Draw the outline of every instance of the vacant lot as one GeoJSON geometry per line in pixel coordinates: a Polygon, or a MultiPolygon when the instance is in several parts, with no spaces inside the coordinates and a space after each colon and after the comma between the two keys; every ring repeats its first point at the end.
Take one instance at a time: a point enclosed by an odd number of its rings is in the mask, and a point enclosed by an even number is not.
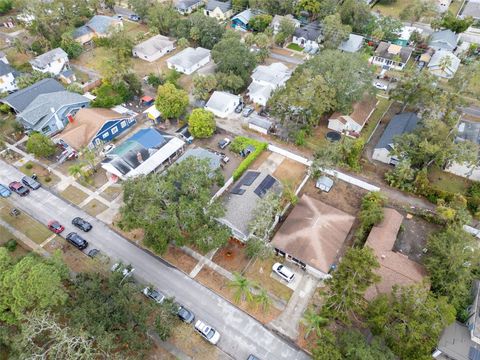
{"type": "Polygon", "coordinates": [[[383,4],[379,2],[377,2],[375,6],[373,8],[374,11],[376,11],[385,16],[389,16],[397,18],[399,18],[399,14],[406,8],[412,6],[414,2],[414,0],[402,0],[400,1],[395,1],[390,4],[383,4]]]}
{"type": "Polygon", "coordinates": [[[452,193],[457,193],[464,194],[472,184],[470,180],[447,172],[440,169],[431,169],[429,173],[429,179],[433,187],[439,190],[446,191],[452,193]]]}
{"type": "Polygon", "coordinates": [[[283,183],[289,186],[295,191],[305,176],[307,170],[306,166],[296,161],[286,158],[285,158],[272,175],[283,183]]]}
{"type": "Polygon", "coordinates": [[[77,205],[78,205],[85,200],[88,196],[88,195],[79,189],[71,185],[70,185],[63,191],[60,194],[62,197],[77,205]]]}

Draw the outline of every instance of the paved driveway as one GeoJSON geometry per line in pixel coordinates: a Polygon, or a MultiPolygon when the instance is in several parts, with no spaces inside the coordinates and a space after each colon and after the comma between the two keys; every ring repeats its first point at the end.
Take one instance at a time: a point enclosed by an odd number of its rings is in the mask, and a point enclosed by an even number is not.
{"type": "MultiPolygon", "coordinates": [[[[297,360],[309,358],[306,354],[293,345],[274,334],[260,323],[205,287],[195,281],[157,257],[131,243],[110,229],[105,224],[81,211],[45,189],[40,189],[32,192],[29,196],[22,198],[13,193],[9,199],[15,207],[19,208],[44,224],[53,218],[59,221],[66,227],[65,234],[71,231],[81,231],[72,227],[70,222],[73,217],[80,216],[85,218],[93,224],[93,229],[88,233],[82,234],[91,244],[87,250],[94,247],[109,255],[114,260],[121,260],[134,266],[136,278],[141,281],[156,286],[170,296],[174,296],[183,304],[194,311],[198,318],[202,319],[216,328],[222,336],[218,346],[235,359],[244,360],[251,353],[264,360],[297,360]]],[[[16,168],[0,160],[0,183],[6,184],[23,176],[16,168]]]]}

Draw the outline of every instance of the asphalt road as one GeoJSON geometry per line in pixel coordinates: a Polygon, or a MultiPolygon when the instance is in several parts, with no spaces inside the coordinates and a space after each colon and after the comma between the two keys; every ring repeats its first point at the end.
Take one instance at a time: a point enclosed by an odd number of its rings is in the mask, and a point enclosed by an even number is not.
{"type": "MultiPolygon", "coordinates": [[[[120,260],[124,263],[133,265],[135,269],[134,275],[138,281],[153,285],[169,296],[173,296],[196,314],[197,319],[201,319],[218,330],[221,335],[218,347],[235,359],[244,360],[249,354],[253,354],[263,360],[292,360],[309,359],[308,355],[270,331],[257,321],[205,287],[190,278],[175,268],[170,266],[159,258],[136,246],[109,228],[105,224],[73,206],[45,189],[41,188],[22,198],[15,194],[10,195],[9,201],[16,207],[27,213],[37,220],[44,224],[53,219],[57,220],[65,226],[64,236],[71,231],[78,231],[90,244],[86,251],[92,248],[97,248],[109,256],[114,261],[120,260]],[[71,225],[71,219],[77,216],[83,217],[93,224],[93,229],[88,233],[83,233],[71,225]]],[[[24,175],[8,163],[0,161],[0,183],[7,185],[12,181],[19,179],[24,175]]]]}

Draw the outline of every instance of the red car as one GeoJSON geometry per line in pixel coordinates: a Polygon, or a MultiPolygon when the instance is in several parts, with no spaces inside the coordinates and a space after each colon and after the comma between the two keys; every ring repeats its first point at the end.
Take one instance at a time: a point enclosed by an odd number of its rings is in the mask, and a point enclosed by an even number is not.
{"type": "Polygon", "coordinates": [[[9,189],[14,192],[21,196],[25,196],[29,194],[29,189],[24,186],[19,182],[18,181],[14,181],[9,184],[9,189]]]}
{"type": "Polygon", "coordinates": [[[53,220],[48,223],[48,228],[53,232],[57,234],[61,233],[64,229],[65,229],[63,225],[61,225],[58,221],[54,220],[53,220]]]}

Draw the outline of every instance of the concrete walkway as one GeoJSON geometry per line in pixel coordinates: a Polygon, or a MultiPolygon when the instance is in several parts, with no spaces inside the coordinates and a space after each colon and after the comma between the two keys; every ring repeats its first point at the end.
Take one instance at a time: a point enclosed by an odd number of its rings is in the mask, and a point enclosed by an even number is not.
{"type": "Polygon", "coordinates": [[[317,288],[320,282],[321,281],[307,274],[305,274],[289,301],[286,308],[279,317],[268,324],[272,328],[287,336],[293,340],[296,340],[298,336],[298,325],[301,320],[310,300],[317,288]]]}

